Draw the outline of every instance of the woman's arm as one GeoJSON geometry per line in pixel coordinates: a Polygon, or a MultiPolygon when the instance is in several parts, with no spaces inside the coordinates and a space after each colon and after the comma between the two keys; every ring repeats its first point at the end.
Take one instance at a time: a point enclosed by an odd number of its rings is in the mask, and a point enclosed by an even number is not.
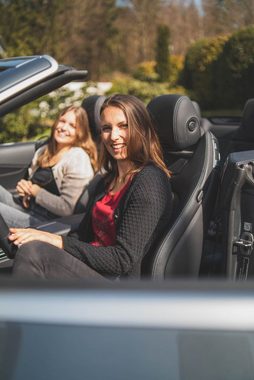
{"type": "Polygon", "coordinates": [[[107,247],[97,247],[68,236],[63,236],[63,248],[71,254],[86,263],[92,268],[103,275],[112,277],[130,273],[146,252],[150,245],[154,240],[164,229],[170,218],[172,209],[172,196],[169,181],[165,174],[156,168],[149,166],[142,170],[138,175],[130,189],[130,194],[124,206],[125,208],[117,228],[116,245],[107,247]]]}
{"type": "Polygon", "coordinates": [[[35,202],[49,211],[57,215],[62,216],[71,215],[73,212],[77,201],[84,189],[93,177],[93,172],[89,156],[80,147],[69,154],[68,159],[66,159],[62,167],[62,179],[59,190],[60,195],[55,195],[42,188],[38,191],[35,197],[35,202]]]}

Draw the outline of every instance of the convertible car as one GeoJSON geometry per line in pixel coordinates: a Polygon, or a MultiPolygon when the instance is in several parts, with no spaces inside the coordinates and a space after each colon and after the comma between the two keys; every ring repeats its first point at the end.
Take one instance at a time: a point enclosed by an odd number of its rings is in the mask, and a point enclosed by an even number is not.
{"type": "MultiPolygon", "coordinates": [[[[142,276],[155,279],[173,278],[177,277],[186,278],[215,277],[220,276],[230,278],[246,278],[252,274],[252,259],[251,255],[253,242],[252,227],[252,165],[254,153],[251,149],[254,139],[252,124],[254,113],[254,99],[247,100],[242,117],[221,117],[203,118],[197,103],[193,102],[186,96],[176,94],[158,96],[151,100],[147,107],[155,121],[163,150],[165,161],[172,173],[172,186],[174,194],[174,208],[172,220],[164,234],[160,236],[142,261],[142,276]]],[[[76,70],[70,67],[58,64],[51,56],[37,56],[0,59],[0,117],[4,118],[16,110],[72,81],[85,81],[88,72],[84,70],[76,70]]],[[[13,192],[18,180],[23,178],[34,152],[42,141],[16,142],[7,144],[3,142],[0,146],[0,184],[13,192]]],[[[61,218],[37,227],[61,234],[66,233],[77,226],[83,215],[89,194],[98,179],[96,177],[78,203],[74,215],[68,218],[61,218]]],[[[84,99],[82,104],[88,113],[93,139],[98,140],[98,124],[99,106],[102,100],[100,96],[93,95],[84,99]]],[[[0,258],[0,273],[8,271],[11,266],[11,260],[7,257],[6,252],[2,252],[0,258]]]]}
{"type": "MultiPolygon", "coordinates": [[[[0,378],[5,380],[52,379],[156,379],[194,380],[203,379],[253,379],[254,325],[253,283],[239,280],[251,280],[253,272],[253,190],[254,134],[252,127],[254,116],[254,99],[248,99],[240,117],[221,117],[203,118],[198,105],[186,96],[176,94],[159,96],[151,100],[147,107],[155,121],[165,160],[172,173],[172,186],[174,194],[174,212],[167,230],[157,240],[142,262],[142,280],[120,281],[105,284],[82,282],[37,282],[12,280],[10,276],[12,262],[8,248],[1,242],[3,249],[0,254],[0,378]],[[238,280],[232,283],[224,280],[238,280]]],[[[51,56],[38,56],[13,58],[0,60],[0,117],[4,118],[16,110],[72,81],[86,81],[87,72],[58,64],[51,56]]],[[[18,180],[23,177],[35,150],[44,140],[26,142],[2,143],[0,147],[0,184],[13,192],[18,180]]],[[[96,177],[81,198],[73,216],[54,220],[37,228],[64,234],[75,228],[85,212],[86,203],[95,183],[96,177]]],[[[99,139],[97,127],[99,107],[102,99],[96,95],[85,98],[82,103],[88,113],[94,139],[99,139]]]]}

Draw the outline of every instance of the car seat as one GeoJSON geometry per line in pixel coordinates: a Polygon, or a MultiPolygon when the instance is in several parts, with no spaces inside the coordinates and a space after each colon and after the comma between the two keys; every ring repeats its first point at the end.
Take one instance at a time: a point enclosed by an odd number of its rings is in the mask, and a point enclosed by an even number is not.
{"type": "Polygon", "coordinates": [[[176,277],[198,277],[203,249],[203,240],[206,223],[212,210],[214,201],[214,183],[216,184],[214,173],[219,157],[216,139],[209,130],[203,128],[200,116],[189,98],[185,96],[173,94],[175,95],[164,95],[154,98],[148,105],[148,109],[156,124],[158,134],[161,144],[166,164],[173,174],[171,180],[172,185],[174,210],[172,219],[164,236],[160,236],[144,258],[142,264],[142,275],[158,279],[176,277]]]}
{"type": "Polygon", "coordinates": [[[102,95],[93,95],[84,99],[81,105],[86,111],[88,115],[89,124],[92,136],[92,137],[97,144],[99,143],[100,135],[100,113],[101,107],[106,97],[102,95]]]}

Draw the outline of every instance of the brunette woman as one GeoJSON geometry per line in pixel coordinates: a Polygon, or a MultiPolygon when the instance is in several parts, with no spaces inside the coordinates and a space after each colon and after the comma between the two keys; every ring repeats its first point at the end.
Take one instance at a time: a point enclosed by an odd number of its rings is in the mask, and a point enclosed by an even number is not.
{"type": "Polygon", "coordinates": [[[71,234],[64,237],[31,229],[10,229],[10,240],[19,247],[14,262],[13,275],[18,276],[50,278],[84,278],[88,277],[101,278],[107,277],[112,278],[128,276],[139,276],[141,260],[149,249],[154,241],[165,229],[170,217],[172,196],[169,179],[170,175],[162,160],[160,146],[148,113],[143,103],[134,96],[124,95],[114,95],[105,100],[101,112],[101,137],[102,143],[100,163],[100,167],[105,173],[89,203],[87,213],[76,234],[71,234]]]}

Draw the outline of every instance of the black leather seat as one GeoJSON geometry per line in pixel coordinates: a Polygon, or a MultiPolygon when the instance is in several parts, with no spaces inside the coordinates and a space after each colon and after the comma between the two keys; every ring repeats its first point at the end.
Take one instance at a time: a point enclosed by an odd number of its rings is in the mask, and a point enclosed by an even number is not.
{"type": "Polygon", "coordinates": [[[100,113],[101,107],[106,97],[102,95],[93,95],[84,99],[81,105],[86,111],[88,115],[89,124],[92,136],[94,140],[97,144],[99,143],[100,135],[100,113]]]}
{"type": "Polygon", "coordinates": [[[152,248],[143,260],[142,267],[143,275],[158,279],[170,277],[198,277],[203,249],[203,238],[214,203],[214,194],[213,188],[215,181],[213,177],[219,156],[216,139],[209,130],[203,129],[200,116],[189,98],[181,95],[164,95],[154,98],[148,105],[148,109],[156,123],[159,137],[162,147],[165,161],[173,173],[172,178],[172,187],[174,195],[174,204],[173,217],[164,236],[159,237],[152,248]]]}

